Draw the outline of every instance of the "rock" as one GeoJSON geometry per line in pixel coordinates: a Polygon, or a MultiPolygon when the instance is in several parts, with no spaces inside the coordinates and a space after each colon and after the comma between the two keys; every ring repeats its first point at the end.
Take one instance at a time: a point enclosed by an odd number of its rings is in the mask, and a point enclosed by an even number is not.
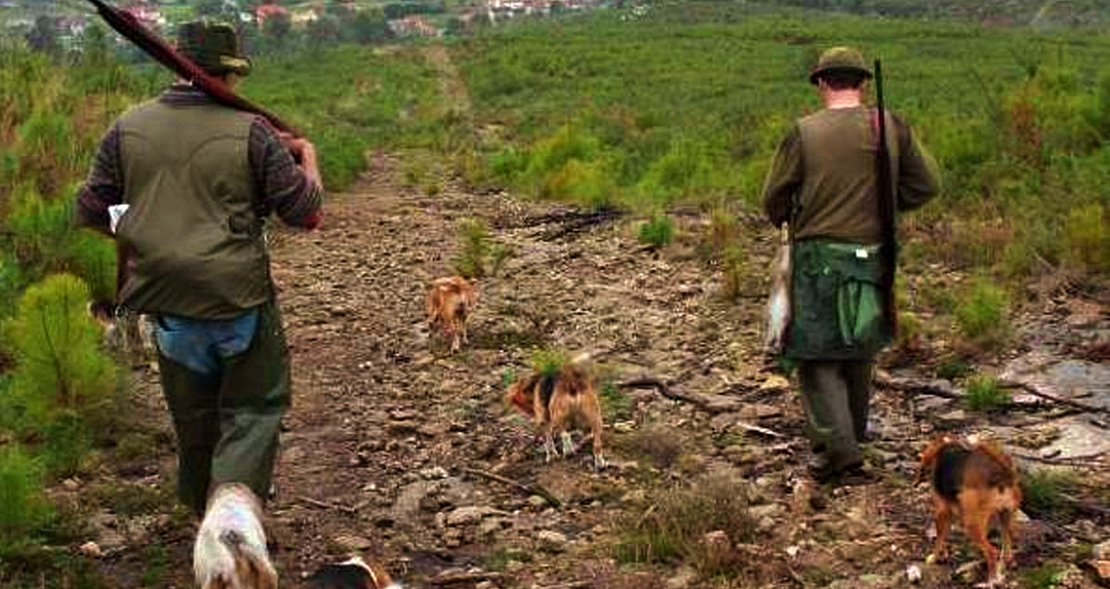
{"type": "Polygon", "coordinates": [[[484,538],[488,538],[501,531],[505,524],[505,520],[497,517],[483,519],[478,527],[478,536],[484,538]]]}
{"type": "Polygon", "coordinates": [[[622,504],[627,504],[636,505],[645,503],[647,500],[647,492],[641,489],[636,489],[638,490],[631,491],[625,494],[620,500],[622,504]]]}
{"type": "Polygon", "coordinates": [[[468,506],[458,508],[448,514],[446,522],[448,526],[457,527],[479,523],[483,518],[493,515],[508,516],[508,513],[495,509],[483,506],[468,506]]]}
{"type": "Polygon", "coordinates": [[[765,380],[760,386],[760,390],[767,391],[787,391],[790,387],[790,383],[788,379],[780,375],[772,375],[765,380]]]}
{"type": "Polygon", "coordinates": [[[678,574],[668,579],[665,583],[666,589],[688,589],[697,578],[697,573],[693,570],[684,566],[678,574]]]}
{"type": "Polygon", "coordinates": [[[445,479],[449,476],[447,471],[441,467],[437,466],[421,470],[419,473],[422,478],[429,480],[445,479]]]}
{"type": "Polygon", "coordinates": [[[490,581],[483,581],[475,585],[475,589],[495,589],[496,586],[490,581]]]}
{"type": "Polygon", "coordinates": [[[548,504],[547,500],[541,496],[537,495],[531,495],[528,499],[528,504],[532,507],[536,509],[541,509],[545,508],[548,504]]]}
{"type": "Polygon", "coordinates": [[[421,508],[421,504],[427,496],[439,487],[440,482],[436,481],[418,481],[405,486],[400,492],[392,508],[393,514],[393,518],[397,521],[405,521],[409,520],[419,512],[421,508]]]}
{"type": "Polygon", "coordinates": [[[949,424],[961,423],[967,420],[967,415],[965,411],[961,409],[957,409],[938,416],[938,419],[943,422],[949,424]]]}
{"type": "Polygon", "coordinates": [[[725,549],[729,548],[731,543],[727,533],[722,530],[717,530],[703,535],[702,542],[707,547],[718,549],[725,549]]]}
{"type": "Polygon", "coordinates": [[[103,552],[98,544],[95,542],[90,541],[80,546],[78,551],[84,556],[92,558],[100,558],[103,556],[103,552]]]}
{"type": "Polygon", "coordinates": [[[920,567],[917,565],[910,565],[906,570],[906,575],[907,579],[911,584],[915,584],[919,583],[922,579],[922,573],[920,567]]]}
{"type": "Polygon", "coordinates": [[[568,540],[564,534],[550,530],[542,530],[537,535],[537,540],[539,549],[546,552],[555,553],[561,552],[565,550],[568,540]]]}
{"type": "Polygon", "coordinates": [[[781,408],[768,404],[756,403],[745,406],[740,412],[740,416],[745,420],[751,421],[781,416],[783,412],[781,408]]]}
{"type": "Polygon", "coordinates": [[[1101,580],[1106,581],[1110,581],[1110,541],[1105,541],[1094,548],[1093,553],[1094,559],[1090,562],[1093,567],[1101,580]]]}
{"type": "Polygon", "coordinates": [[[80,487],[80,483],[76,480],[72,478],[66,478],[62,483],[63,488],[68,491],[72,492],[77,491],[80,487]]]}
{"type": "Polygon", "coordinates": [[[787,554],[791,559],[795,559],[800,553],[800,546],[791,546],[786,549],[787,554]]]}
{"type": "Polygon", "coordinates": [[[335,549],[344,553],[353,553],[365,551],[374,545],[369,539],[360,536],[344,535],[334,537],[331,542],[335,549]]]}

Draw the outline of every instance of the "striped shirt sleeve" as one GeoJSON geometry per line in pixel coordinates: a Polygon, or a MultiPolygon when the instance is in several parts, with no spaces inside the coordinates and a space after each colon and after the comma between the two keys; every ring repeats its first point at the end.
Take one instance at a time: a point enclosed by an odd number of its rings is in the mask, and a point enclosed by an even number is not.
{"type": "Polygon", "coordinates": [[[260,215],[265,216],[275,212],[283,222],[291,226],[312,229],[319,225],[322,215],[323,188],[311,181],[283,145],[276,132],[262,118],[256,118],[251,126],[249,142],[249,160],[254,174],[259,200],[257,204],[260,215]]]}
{"type": "Polygon", "coordinates": [[[75,220],[78,226],[92,228],[107,233],[109,229],[109,207],[123,202],[124,187],[120,157],[120,128],[117,122],[107,132],[99,145],[85,183],[78,191],[74,211],[75,220]]]}

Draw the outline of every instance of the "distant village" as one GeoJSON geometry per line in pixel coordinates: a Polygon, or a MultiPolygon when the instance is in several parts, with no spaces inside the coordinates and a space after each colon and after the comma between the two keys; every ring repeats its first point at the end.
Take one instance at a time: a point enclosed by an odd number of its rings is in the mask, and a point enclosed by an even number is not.
{"type": "MultiPolygon", "coordinates": [[[[53,26],[60,46],[67,51],[80,50],[88,26],[95,17],[75,14],[65,14],[50,11],[51,0],[0,0],[0,34],[11,37],[26,36],[45,15],[53,26]]],[[[458,25],[453,32],[469,30],[476,24],[494,24],[525,16],[546,16],[566,11],[576,11],[605,6],[612,0],[475,0],[474,4],[453,8],[445,15],[458,25]]],[[[222,0],[221,16],[237,22],[239,27],[255,27],[261,32],[270,18],[287,18],[293,30],[304,30],[327,13],[325,0],[311,0],[288,7],[275,0],[265,0],[251,9],[241,5],[240,0],[222,0]]],[[[114,4],[151,29],[169,35],[178,23],[195,17],[193,0],[173,0],[160,2],[156,0],[117,0],[114,4]]],[[[425,14],[410,14],[386,20],[390,35],[397,37],[439,37],[452,32],[442,18],[437,19],[425,14]]],[[[362,2],[349,1],[332,4],[352,13],[382,7],[362,2]]],[[[418,5],[411,1],[400,5],[418,5]]]]}

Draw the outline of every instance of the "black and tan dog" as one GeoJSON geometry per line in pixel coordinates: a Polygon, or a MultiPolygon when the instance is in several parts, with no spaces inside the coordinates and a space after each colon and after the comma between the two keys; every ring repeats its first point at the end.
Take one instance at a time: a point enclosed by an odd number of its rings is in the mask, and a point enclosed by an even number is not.
{"type": "Polygon", "coordinates": [[[560,434],[564,457],[572,454],[579,449],[573,446],[569,431],[572,427],[584,425],[590,429],[595,470],[606,466],[602,451],[602,435],[603,423],[599,398],[593,383],[584,370],[572,363],[565,365],[555,374],[546,374],[536,371],[512,384],[505,400],[514,408],[530,418],[544,436],[544,445],[547,462],[557,453],[553,436],[560,434]]]}
{"type": "Polygon", "coordinates": [[[464,278],[459,275],[433,280],[426,296],[426,311],[429,327],[433,328],[440,326],[452,336],[451,351],[457,351],[460,347],[460,341],[468,343],[467,323],[476,305],[477,295],[475,288],[464,278]]]}
{"type": "Polygon", "coordinates": [[[359,557],[355,557],[343,563],[326,565],[306,580],[309,589],[404,589],[399,582],[394,581],[381,565],[373,562],[369,563],[359,557]]]}
{"type": "Polygon", "coordinates": [[[1003,540],[1001,555],[1003,564],[1011,564],[1013,557],[1013,529],[1015,513],[1020,507],[1022,497],[1017,473],[1010,457],[990,444],[976,440],[961,441],[952,436],[941,436],[934,440],[922,453],[918,482],[922,482],[931,475],[932,498],[935,512],[936,540],[929,562],[944,561],[947,557],[947,538],[953,517],[958,517],[965,534],[982,550],[987,566],[987,582],[983,585],[990,587],[1003,579],[1003,567],[999,563],[999,552],[989,541],[987,536],[992,516],[998,514],[1003,540]]]}

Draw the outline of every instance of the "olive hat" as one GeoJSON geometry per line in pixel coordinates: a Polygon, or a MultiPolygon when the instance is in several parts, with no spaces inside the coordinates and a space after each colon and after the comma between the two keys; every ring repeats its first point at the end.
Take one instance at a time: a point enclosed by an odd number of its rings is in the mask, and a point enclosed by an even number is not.
{"type": "Polygon", "coordinates": [[[811,71],[809,79],[811,83],[816,85],[822,75],[832,73],[854,73],[860,75],[865,79],[873,78],[872,72],[866,67],[862,55],[858,50],[848,47],[834,47],[826,51],[821,55],[815,68],[811,71]]]}
{"type": "Polygon", "coordinates": [[[233,73],[242,76],[248,76],[251,70],[251,60],[241,53],[238,36],[234,28],[226,23],[203,20],[181,23],[177,30],[177,48],[179,52],[209,74],[217,76],[233,73]]]}

